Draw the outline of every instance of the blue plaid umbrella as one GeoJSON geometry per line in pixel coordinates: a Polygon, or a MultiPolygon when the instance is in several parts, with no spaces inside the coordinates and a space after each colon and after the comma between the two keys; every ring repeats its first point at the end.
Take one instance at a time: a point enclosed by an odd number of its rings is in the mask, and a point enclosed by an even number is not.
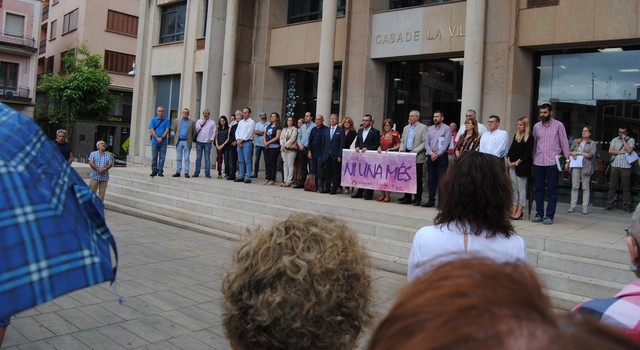
{"type": "Polygon", "coordinates": [[[16,313],[75,290],[105,281],[115,280],[116,267],[112,266],[109,246],[113,248],[117,264],[117,252],[114,239],[105,223],[102,204],[82,179],[63,158],[56,146],[46,138],[38,125],[30,118],[0,103],[0,139],[2,143],[0,154],[0,319],[5,319],[16,313]]]}

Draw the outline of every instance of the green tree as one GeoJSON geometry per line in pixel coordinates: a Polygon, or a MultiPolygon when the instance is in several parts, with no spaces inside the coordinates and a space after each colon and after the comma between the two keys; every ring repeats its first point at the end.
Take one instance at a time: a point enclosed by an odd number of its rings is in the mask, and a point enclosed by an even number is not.
{"type": "Polygon", "coordinates": [[[42,76],[41,81],[38,87],[40,92],[47,95],[47,104],[49,123],[56,124],[65,124],[65,128],[69,130],[72,122],[78,119],[107,115],[110,110],[113,98],[108,89],[111,79],[107,71],[103,66],[101,56],[97,54],[92,54],[84,43],[62,55],[62,65],[64,72],[58,73],[49,73],[42,76]]]}

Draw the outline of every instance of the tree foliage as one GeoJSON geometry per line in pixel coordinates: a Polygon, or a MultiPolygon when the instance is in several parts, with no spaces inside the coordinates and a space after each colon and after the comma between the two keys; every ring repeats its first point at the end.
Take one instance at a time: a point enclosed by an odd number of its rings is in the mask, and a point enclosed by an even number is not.
{"type": "Polygon", "coordinates": [[[76,119],[93,118],[109,114],[113,98],[108,89],[111,79],[107,71],[102,64],[102,57],[98,54],[92,54],[84,43],[76,48],[62,55],[62,62],[65,72],[60,74],[54,73],[49,73],[42,76],[39,90],[48,96],[49,108],[48,106],[49,123],[69,123],[76,119]]]}

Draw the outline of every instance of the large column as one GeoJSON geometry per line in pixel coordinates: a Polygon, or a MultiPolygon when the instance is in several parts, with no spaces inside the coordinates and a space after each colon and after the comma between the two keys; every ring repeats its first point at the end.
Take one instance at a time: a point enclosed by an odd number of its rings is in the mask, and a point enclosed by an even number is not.
{"type": "Polygon", "coordinates": [[[483,66],[484,50],[486,6],[486,0],[467,0],[465,40],[464,53],[464,67],[462,88],[462,106],[461,125],[463,125],[464,119],[464,114],[467,109],[472,108],[481,114],[482,94],[483,66]]]}
{"type": "Polygon", "coordinates": [[[237,28],[239,13],[239,0],[228,0],[227,5],[224,46],[221,83],[221,91],[219,115],[228,114],[232,107],[232,101],[234,85],[236,50],[237,32],[237,28]]]}
{"type": "Polygon", "coordinates": [[[319,59],[319,69],[318,78],[317,97],[316,114],[323,114],[326,121],[331,112],[334,57],[337,7],[337,0],[323,0],[323,11],[321,29],[321,39],[319,59]]]}
{"type": "Polygon", "coordinates": [[[153,94],[153,78],[150,72],[152,57],[153,40],[150,38],[154,35],[152,23],[158,20],[155,5],[156,2],[151,0],[140,1],[139,26],[136,53],[136,62],[134,82],[131,125],[130,134],[130,144],[129,155],[127,161],[130,164],[148,164],[148,158],[150,158],[150,148],[147,149],[147,145],[150,141],[148,126],[149,121],[155,114],[155,100],[153,94]]]}

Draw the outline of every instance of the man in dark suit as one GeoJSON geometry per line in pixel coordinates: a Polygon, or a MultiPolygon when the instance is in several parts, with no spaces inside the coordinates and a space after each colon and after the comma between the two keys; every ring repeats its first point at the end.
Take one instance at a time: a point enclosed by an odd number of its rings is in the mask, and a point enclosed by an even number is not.
{"type": "MultiPolygon", "coordinates": [[[[237,143],[235,134],[238,126],[237,122],[230,127],[229,136],[229,143],[231,146],[229,152],[229,160],[230,168],[228,174],[226,178],[228,180],[235,180],[236,176],[238,156],[237,151],[237,143]]],[[[242,117],[242,113],[239,109],[235,113],[236,118],[242,117]]]]}
{"type": "Polygon", "coordinates": [[[308,158],[310,161],[310,172],[315,175],[316,179],[317,190],[320,192],[324,187],[324,176],[323,174],[324,170],[322,160],[325,143],[324,135],[328,128],[324,124],[324,118],[322,114],[317,114],[315,120],[316,127],[311,130],[309,138],[308,151],[308,158]]]}
{"type": "MultiPolygon", "coordinates": [[[[376,151],[380,144],[380,131],[372,127],[373,123],[372,115],[364,114],[362,121],[362,128],[359,129],[356,139],[355,148],[356,152],[360,152],[364,153],[368,150],[376,151]]],[[[352,198],[363,198],[370,201],[373,197],[373,190],[364,190],[360,188],[352,195],[352,198]]]]}
{"type": "Polygon", "coordinates": [[[319,192],[324,193],[336,194],[339,186],[339,182],[341,167],[341,160],[345,137],[343,130],[338,125],[338,118],[337,114],[331,114],[330,119],[330,126],[325,130],[323,154],[322,156],[324,169],[324,188],[319,192]]]}

